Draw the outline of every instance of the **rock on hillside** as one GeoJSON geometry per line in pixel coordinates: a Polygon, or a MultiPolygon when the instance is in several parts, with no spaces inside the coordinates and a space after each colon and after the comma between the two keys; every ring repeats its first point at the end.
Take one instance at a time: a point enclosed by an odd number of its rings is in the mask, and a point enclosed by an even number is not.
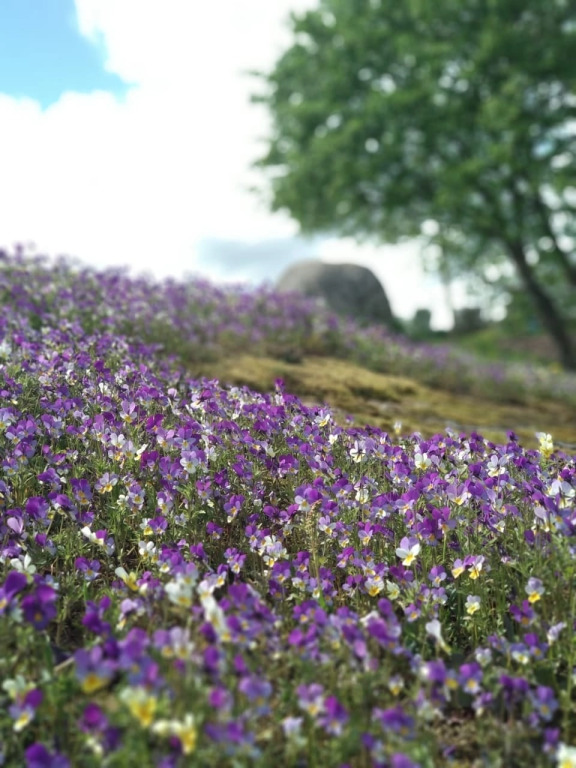
{"type": "Polygon", "coordinates": [[[292,265],[282,274],[277,283],[278,290],[286,292],[292,291],[301,293],[307,296],[323,299],[329,309],[340,315],[350,317],[360,324],[384,324],[393,327],[395,323],[389,301],[382,285],[370,269],[356,264],[329,264],[314,260],[304,260],[292,265]]]}

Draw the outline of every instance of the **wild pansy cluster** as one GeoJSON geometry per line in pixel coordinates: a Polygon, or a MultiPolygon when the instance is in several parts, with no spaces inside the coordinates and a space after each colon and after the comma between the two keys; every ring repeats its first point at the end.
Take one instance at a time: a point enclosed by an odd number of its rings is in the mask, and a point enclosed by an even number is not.
{"type": "Polygon", "coordinates": [[[511,432],[506,445],[494,445],[475,433],[396,437],[374,428],[340,427],[327,407],[306,407],[278,381],[274,393],[261,394],[199,378],[148,346],[119,333],[110,297],[89,311],[73,291],[67,304],[57,267],[51,293],[47,270],[32,272],[29,283],[9,281],[25,264],[0,272],[4,300],[0,314],[0,765],[45,768],[108,766],[273,765],[399,768],[484,764],[576,766],[574,695],[576,469],[574,457],[555,450],[551,435],[541,434],[539,450],[525,450],[511,432]]]}
{"type": "Polygon", "coordinates": [[[145,277],[133,278],[123,269],[95,270],[74,265],[63,258],[51,263],[44,257],[27,255],[21,247],[13,256],[0,251],[0,293],[6,309],[17,310],[25,323],[33,329],[58,325],[69,320],[79,323],[86,333],[105,331],[151,344],[158,343],[164,355],[172,355],[187,365],[246,348],[255,353],[290,357],[308,353],[333,355],[349,358],[376,370],[414,377],[426,384],[498,399],[509,396],[516,401],[540,395],[576,405],[576,376],[532,365],[487,363],[447,345],[414,343],[382,326],[360,327],[352,321],[338,318],[315,300],[301,295],[280,293],[265,285],[255,289],[242,284],[217,286],[198,278],[181,281],[170,279],[158,282],[145,277]]]}

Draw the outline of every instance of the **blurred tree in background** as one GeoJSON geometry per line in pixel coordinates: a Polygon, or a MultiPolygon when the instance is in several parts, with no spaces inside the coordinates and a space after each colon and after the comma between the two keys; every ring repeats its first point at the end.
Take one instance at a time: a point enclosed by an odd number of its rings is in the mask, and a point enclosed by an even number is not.
{"type": "Polygon", "coordinates": [[[554,339],[565,367],[576,369],[576,345],[568,327],[575,317],[576,177],[574,163],[576,148],[576,0],[320,0],[319,9],[290,17],[294,44],[281,56],[270,73],[257,73],[265,89],[253,99],[269,107],[273,128],[263,157],[256,164],[267,174],[270,208],[289,212],[305,233],[328,233],[383,243],[422,236],[426,263],[444,275],[482,277],[496,292],[521,285],[542,325],[554,339]]]}

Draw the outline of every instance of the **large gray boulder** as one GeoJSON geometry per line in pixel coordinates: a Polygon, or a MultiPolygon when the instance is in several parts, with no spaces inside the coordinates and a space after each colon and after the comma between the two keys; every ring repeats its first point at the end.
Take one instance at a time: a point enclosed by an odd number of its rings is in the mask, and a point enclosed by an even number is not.
{"type": "Polygon", "coordinates": [[[381,283],[370,269],[356,264],[344,263],[333,264],[312,260],[304,260],[294,264],[283,273],[276,284],[277,289],[284,292],[294,291],[309,296],[323,299],[328,308],[337,314],[350,317],[362,325],[371,324],[383,324],[394,327],[395,323],[388,299],[381,283]]]}

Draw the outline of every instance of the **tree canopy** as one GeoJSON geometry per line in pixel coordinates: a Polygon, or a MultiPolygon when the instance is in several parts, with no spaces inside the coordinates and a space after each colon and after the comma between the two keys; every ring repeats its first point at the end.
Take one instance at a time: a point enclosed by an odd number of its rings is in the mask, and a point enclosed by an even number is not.
{"type": "Polygon", "coordinates": [[[464,274],[491,274],[486,268],[510,263],[545,327],[554,338],[565,366],[576,369],[576,346],[566,326],[575,313],[576,264],[573,255],[576,238],[576,180],[574,170],[576,147],[576,0],[402,0],[320,0],[318,9],[290,17],[294,40],[269,73],[259,73],[265,89],[253,99],[269,107],[273,129],[258,164],[267,174],[271,209],[288,211],[306,233],[328,233],[379,242],[396,242],[421,235],[435,246],[436,258],[444,270],[464,274]]]}

